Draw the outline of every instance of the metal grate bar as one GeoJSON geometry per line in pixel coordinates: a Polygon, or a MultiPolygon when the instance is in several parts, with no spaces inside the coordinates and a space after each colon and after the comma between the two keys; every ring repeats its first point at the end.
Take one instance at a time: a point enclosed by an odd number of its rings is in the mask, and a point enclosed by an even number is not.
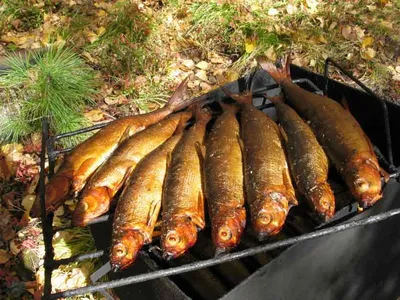
{"type": "Polygon", "coordinates": [[[72,262],[78,262],[83,261],[89,259],[97,258],[103,256],[105,252],[104,250],[99,250],[101,251],[96,251],[89,253],[77,255],[67,258],[58,260],[54,260],[54,267],[56,268],[62,265],[68,264],[72,262]]]}
{"type": "Polygon", "coordinates": [[[296,237],[290,238],[284,240],[255,247],[234,253],[227,254],[222,256],[181,266],[138,275],[103,283],[92,285],[63,292],[52,294],[49,299],[53,299],[71,297],[76,295],[90,293],[98,291],[102,289],[108,289],[155,279],[188,272],[213,266],[253,255],[278,248],[292,245],[300,242],[343,231],[379,222],[400,214],[400,209],[395,209],[382,213],[359,220],[356,220],[325,229],[319,230],[296,237]]]}

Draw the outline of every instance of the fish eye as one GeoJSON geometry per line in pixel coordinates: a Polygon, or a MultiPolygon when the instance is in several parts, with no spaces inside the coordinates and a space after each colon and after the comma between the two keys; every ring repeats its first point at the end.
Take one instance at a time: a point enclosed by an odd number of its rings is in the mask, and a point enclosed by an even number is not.
{"type": "Polygon", "coordinates": [[[168,233],[166,237],[166,240],[170,246],[172,246],[176,245],[180,242],[180,238],[179,234],[175,231],[172,231],[168,233]]]}
{"type": "Polygon", "coordinates": [[[266,225],[270,224],[273,220],[273,218],[271,214],[265,212],[261,212],[258,214],[258,218],[261,223],[265,225],[266,225]]]}
{"type": "Polygon", "coordinates": [[[219,235],[221,239],[226,241],[230,240],[232,236],[232,232],[231,231],[227,226],[224,226],[219,229],[218,234],[219,235]]]}
{"type": "Polygon", "coordinates": [[[126,249],[124,245],[120,244],[119,244],[114,247],[114,252],[117,257],[122,257],[126,255],[126,249]]]}
{"type": "Polygon", "coordinates": [[[366,180],[359,178],[355,181],[355,184],[357,188],[360,192],[366,192],[369,188],[369,184],[366,180]]]}

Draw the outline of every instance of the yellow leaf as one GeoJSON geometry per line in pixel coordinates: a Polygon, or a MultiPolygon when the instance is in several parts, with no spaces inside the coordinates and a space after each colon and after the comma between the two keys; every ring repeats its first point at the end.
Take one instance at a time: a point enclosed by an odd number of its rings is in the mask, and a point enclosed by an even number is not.
{"type": "Polygon", "coordinates": [[[96,32],[97,32],[97,35],[100,36],[104,33],[106,29],[104,28],[106,27],[101,26],[103,27],[99,27],[96,32]]]}
{"type": "Polygon", "coordinates": [[[96,122],[102,120],[104,116],[103,117],[103,112],[99,109],[95,109],[88,112],[84,113],[85,117],[92,122],[96,122]]]}
{"type": "Polygon", "coordinates": [[[324,44],[328,43],[324,36],[322,34],[317,37],[317,41],[323,44],[324,44]]]}
{"type": "Polygon", "coordinates": [[[91,31],[90,31],[86,33],[86,36],[90,43],[93,43],[98,40],[98,35],[95,33],[91,31]]]}
{"type": "Polygon", "coordinates": [[[248,53],[252,53],[254,51],[255,47],[255,40],[246,39],[245,44],[245,52],[248,53]]]}
{"type": "Polygon", "coordinates": [[[233,70],[229,70],[228,72],[227,70],[226,77],[228,81],[229,82],[237,80],[239,77],[239,73],[233,70]]]}
{"type": "Polygon", "coordinates": [[[375,38],[369,36],[365,37],[362,41],[362,48],[365,48],[369,46],[373,45],[374,41],[374,39],[375,38]]]}

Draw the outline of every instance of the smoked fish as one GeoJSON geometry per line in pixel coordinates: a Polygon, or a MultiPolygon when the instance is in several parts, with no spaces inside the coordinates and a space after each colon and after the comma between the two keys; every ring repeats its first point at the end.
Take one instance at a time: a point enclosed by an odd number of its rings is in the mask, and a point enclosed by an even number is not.
{"type": "Polygon", "coordinates": [[[152,241],[152,234],[160,211],[162,199],[163,185],[167,169],[167,161],[171,153],[178,142],[181,139],[186,122],[179,125],[175,134],[164,143],[144,158],[136,167],[126,185],[118,201],[114,216],[112,236],[112,242],[110,254],[110,261],[113,270],[124,269],[132,264],[142,246],[152,241]]]}
{"type": "Polygon", "coordinates": [[[299,114],[310,122],[311,127],[328,156],[336,168],[343,178],[349,189],[355,198],[363,208],[373,205],[378,200],[382,197],[381,177],[382,173],[376,156],[371,143],[359,124],[349,111],[342,106],[337,102],[325,96],[317,95],[302,88],[292,82],[289,73],[289,68],[277,69],[272,63],[260,62],[263,69],[267,71],[282,88],[288,100],[299,114]]]}
{"type": "Polygon", "coordinates": [[[239,123],[236,117],[239,109],[239,105],[232,105],[221,103],[223,110],[222,115],[217,118],[206,141],[206,150],[204,171],[206,184],[206,196],[211,224],[211,230],[213,242],[215,246],[217,254],[227,251],[238,244],[245,227],[246,221],[246,211],[244,207],[245,199],[244,190],[243,162],[240,141],[240,130],[239,123]]]}
{"type": "Polygon", "coordinates": [[[195,124],[186,132],[173,151],[167,172],[164,188],[162,204],[163,209],[162,218],[162,224],[161,245],[165,258],[174,258],[182,254],[188,249],[194,245],[197,239],[197,228],[203,229],[205,225],[204,198],[202,176],[202,156],[206,126],[211,118],[210,111],[203,109],[195,108],[196,120],[195,124]]]}
{"type": "Polygon", "coordinates": [[[335,198],[332,190],[327,181],[328,176],[329,164],[328,159],[325,153],[308,124],[289,106],[283,102],[284,98],[281,96],[279,97],[267,98],[274,103],[284,139],[284,143],[292,176],[300,193],[305,196],[310,207],[324,219],[327,220],[333,216],[335,212],[335,198]]]}
{"type": "Polygon", "coordinates": [[[186,111],[181,113],[173,114],[168,117],[125,140],[114,152],[108,160],[99,168],[88,182],[80,196],[80,200],[77,205],[72,217],[72,222],[74,226],[84,226],[90,221],[108,211],[112,199],[135,168],[136,166],[145,156],[167,140],[173,134],[180,123],[186,123],[192,116],[192,111],[186,111]]]}
{"type": "Polygon", "coordinates": [[[280,232],[285,222],[289,210],[292,206],[297,205],[297,202],[281,140],[280,130],[275,122],[252,104],[252,93],[248,90],[241,95],[233,94],[224,89],[225,93],[238,102],[241,107],[240,116],[241,138],[243,141],[242,151],[244,159],[244,170],[246,199],[249,205],[252,225],[255,232],[260,240],[280,232]]]}
{"type": "MultiPolygon", "coordinates": [[[[82,190],[88,179],[96,170],[126,138],[161,120],[173,112],[180,110],[188,106],[193,101],[183,99],[189,78],[188,76],[179,86],[166,105],[158,110],[145,114],[125,117],[112,122],[73,149],[66,157],[56,174],[51,178],[45,188],[46,208],[47,213],[54,211],[65,201],[68,196],[75,195],[82,190]]],[[[40,202],[38,196],[30,212],[31,217],[38,217],[40,214],[40,202]]]]}

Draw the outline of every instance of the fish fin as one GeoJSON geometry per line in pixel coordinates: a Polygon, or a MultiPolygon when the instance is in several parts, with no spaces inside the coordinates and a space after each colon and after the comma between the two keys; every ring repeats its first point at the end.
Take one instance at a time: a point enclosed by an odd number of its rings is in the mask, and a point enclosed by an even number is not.
{"type": "MultiPolygon", "coordinates": [[[[118,145],[120,145],[128,138],[132,135],[131,130],[131,126],[127,126],[120,138],[118,142],[118,145]]],[[[145,128],[144,127],[139,129],[136,131],[140,131],[145,128]]]]}
{"type": "Polygon", "coordinates": [[[207,124],[210,121],[212,117],[212,113],[210,109],[206,108],[201,108],[200,104],[195,104],[192,109],[193,110],[196,122],[197,123],[207,124]]]}
{"type": "Polygon", "coordinates": [[[247,90],[244,92],[239,94],[230,92],[226,87],[222,86],[220,86],[221,90],[229,97],[237,102],[237,103],[242,104],[252,104],[252,92],[248,90],[247,90]]]}
{"type": "Polygon", "coordinates": [[[288,60],[287,58],[286,62],[286,66],[281,69],[277,68],[273,63],[265,61],[266,60],[260,59],[257,61],[260,66],[279,84],[285,80],[291,79],[290,78],[290,67],[287,66],[288,60]]]}
{"type": "Polygon", "coordinates": [[[286,133],[282,127],[282,126],[279,125],[278,127],[280,132],[281,139],[286,146],[288,139],[288,137],[286,133]]]}
{"type": "Polygon", "coordinates": [[[224,112],[227,111],[231,112],[235,114],[238,112],[239,108],[237,105],[233,104],[228,104],[221,101],[218,101],[219,106],[220,105],[224,112]]]}
{"type": "Polygon", "coordinates": [[[192,99],[184,99],[184,94],[186,93],[187,87],[190,78],[190,74],[180,83],[171,97],[166,105],[167,108],[171,111],[177,111],[182,109],[188,106],[192,103],[192,99]]]}
{"type": "Polygon", "coordinates": [[[343,95],[341,99],[341,103],[345,110],[349,111],[350,113],[350,111],[347,100],[346,99],[344,95],[343,95]]]}
{"type": "Polygon", "coordinates": [[[195,147],[198,157],[199,157],[200,167],[201,176],[202,184],[202,188],[204,191],[205,187],[205,172],[204,168],[205,152],[205,147],[198,142],[195,143],[195,147]]]}
{"type": "Polygon", "coordinates": [[[380,167],[379,170],[379,171],[381,175],[384,180],[385,184],[386,183],[389,181],[390,177],[389,173],[387,173],[384,169],[380,167]]]}
{"type": "Polygon", "coordinates": [[[154,228],[156,225],[157,220],[159,215],[161,204],[161,200],[157,199],[159,200],[154,200],[152,201],[147,219],[147,227],[152,228],[154,228]]]}
{"type": "Polygon", "coordinates": [[[289,200],[288,198],[289,206],[290,207],[298,205],[298,202],[296,198],[296,194],[294,189],[287,162],[286,161],[286,166],[283,170],[283,179],[284,185],[286,188],[287,193],[288,191],[289,200]]]}
{"type": "Polygon", "coordinates": [[[274,104],[280,102],[284,102],[284,100],[285,100],[283,95],[280,95],[271,97],[265,96],[265,97],[274,104]]]}
{"type": "Polygon", "coordinates": [[[187,125],[187,121],[192,117],[192,111],[188,110],[183,113],[182,114],[178,124],[175,130],[174,134],[181,134],[183,132],[187,125]]]}
{"type": "Polygon", "coordinates": [[[191,220],[198,228],[203,229],[205,226],[205,201],[203,193],[200,191],[198,195],[198,203],[197,212],[189,215],[189,216],[191,220]]]}

